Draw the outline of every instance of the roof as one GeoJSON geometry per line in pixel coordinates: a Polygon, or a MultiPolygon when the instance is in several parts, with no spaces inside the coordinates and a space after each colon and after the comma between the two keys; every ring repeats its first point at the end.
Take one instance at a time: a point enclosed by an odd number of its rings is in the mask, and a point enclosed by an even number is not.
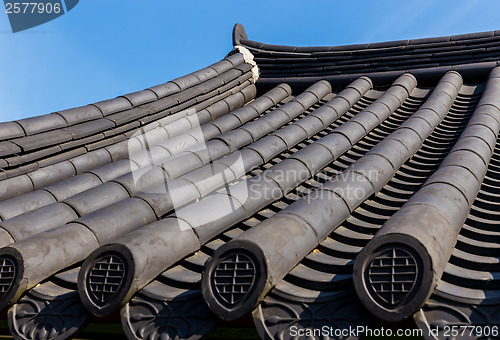
{"type": "Polygon", "coordinates": [[[271,45],[249,40],[242,25],[236,25],[233,34],[233,43],[244,47],[250,50],[259,66],[262,85],[286,80],[288,83],[296,85],[305,84],[322,79],[328,79],[338,90],[360,76],[369,74],[371,79],[379,85],[389,86],[401,73],[409,72],[416,76],[422,84],[433,86],[445,72],[453,70],[460,72],[467,82],[483,82],[490,70],[500,64],[500,51],[498,47],[500,40],[500,31],[494,31],[443,37],[396,41],[377,43],[327,47],[328,46],[306,47],[271,45]]]}
{"type": "Polygon", "coordinates": [[[261,44],[249,40],[241,24],[233,29],[234,50],[218,63],[175,80],[114,99],[0,125],[0,310],[8,309],[9,329],[16,339],[68,339],[85,327],[93,316],[104,316],[120,311],[123,330],[129,339],[164,338],[194,339],[208,335],[220,318],[230,321],[251,314],[261,338],[292,338],[291,326],[320,329],[324,325],[338,329],[412,319],[425,333],[438,327],[444,339],[444,325],[495,325],[499,299],[498,277],[500,166],[500,71],[499,32],[493,32],[441,38],[336,47],[292,47],[261,44]]]}

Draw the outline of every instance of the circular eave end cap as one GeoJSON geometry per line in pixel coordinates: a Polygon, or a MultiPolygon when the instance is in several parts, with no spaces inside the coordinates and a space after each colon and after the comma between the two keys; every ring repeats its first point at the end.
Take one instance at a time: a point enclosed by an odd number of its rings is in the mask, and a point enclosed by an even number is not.
{"type": "Polygon", "coordinates": [[[23,282],[24,266],[24,260],[21,253],[16,248],[10,247],[1,248],[0,255],[0,311],[1,311],[13,304],[18,299],[25,289],[23,282]]]}
{"type": "Polygon", "coordinates": [[[217,315],[223,319],[228,320],[235,320],[254,310],[258,305],[263,294],[268,277],[268,268],[264,253],[255,243],[244,240],[235,240],[229,242],[217,249],[212,258],[208,260],[205,266],[202,277],[202,294],[210,309],[217,315]]]}
{"type": "Polygon", "coordinates": [[[125,299],[129,294],[133,281],[135,271],[135,267],[133,257],[129,249],[120,244],[109,244],[96,249],[83,263],[79,273],[77,285],[79,294],[83,305],[89,312],[98,317],[106,316],[110,314],[121,307],[125,299]]]}
{"type": "Polygon", "coordinates": [[[389,322],[396,322],[401,321],[411,316],[418,311],[432,293],[436,281],[434,277],[431,258],[424,246],[411,236],[400,234],[388,234],[373,239],[365,246],[356,259],[353,270],[353,279],[356,292],[363,305],[374,315],[389,322]]]}

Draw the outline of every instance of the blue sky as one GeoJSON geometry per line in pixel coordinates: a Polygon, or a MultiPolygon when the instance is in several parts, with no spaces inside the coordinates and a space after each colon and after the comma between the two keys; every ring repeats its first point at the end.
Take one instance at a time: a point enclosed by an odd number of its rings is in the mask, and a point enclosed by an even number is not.
{"type": "Polygon", "coordinates": [[[250,39],[267,43],[304,46],[321,45],[337,45],[419,38],[496,30],[500,29],[500,0],[483,0],[357,1],[303,1],[294,0],[238,1],[98,0],[80,0],[79,4],[70,12],[46,24],[15,34],[11,32],[4,6],[0,5],[0,121],[8,121],[43,114],[107,99],[165,82],[220,60],[232,49],[231,32],[234,24],[240,22],[244,24],[250,39]]]}

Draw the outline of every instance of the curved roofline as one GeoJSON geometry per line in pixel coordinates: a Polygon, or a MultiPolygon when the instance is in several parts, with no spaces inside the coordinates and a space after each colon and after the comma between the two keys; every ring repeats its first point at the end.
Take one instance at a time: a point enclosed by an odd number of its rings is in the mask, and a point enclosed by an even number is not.
{"type": "Polygon", "coordinates": [[[311,53],[312,52],[352,52],[361,51],[365,52],[372,49],[393,48],[403,48],[407,46],[413,46],[433,44],[432,45],[440,44],[441,46],[454,45],[458,42],[464,41],[477,40],[497,37],[500,41],[500,30],[465,34],[437,37],[413,39],[371,43],[330,46],[307,46],[309,47],[269,44],[263,43],[248,39],[248,36],[244,27],[241,23],[236,23],[233,29],[233,45],[239,44],[265,50],[281,52],[311,53]]]}

